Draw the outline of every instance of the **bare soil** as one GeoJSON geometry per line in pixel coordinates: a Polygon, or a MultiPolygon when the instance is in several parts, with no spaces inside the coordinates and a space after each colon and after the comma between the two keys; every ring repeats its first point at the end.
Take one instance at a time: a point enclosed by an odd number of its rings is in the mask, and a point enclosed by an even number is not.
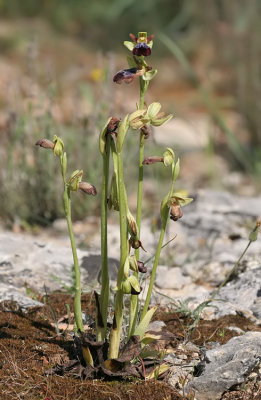
{"type": "MultiPolygon", "coordinates": [[[[0,308],[0,386],[1,400],[9,400],[13,399],[30,400],[40,399],[45,400],[78,400],[82,399],[99,400],[107,399],[116,400],[135,400],[139,399],[148,400],[158,399],[173,400],[181,400],[186,398],[168,385],[166,376],[162,381],[157,380],[145,381],[137,378],[122,381],[88,380],[83,381],[76,377],[72,376],[45,375],[45,371],[56,365],[68,362],[72,357],[73,339],[72,334],[65,330],[58,336],[54,324],[53,311],[57,320],[67,314],[66,303],[72,308],[72,295],[61,293],[49,294],[48,304],[43,307],[31,309],[28,313],[23,313],[16,304],[9,303],[2,303],[0,308]]],[[[189,327],[192,321],[170,310],[159,309],[154,319],[163,320],[166,324],[166,329],[175,335],[174,339],[160,343],[166,351],[181,352],[177,348],[179,344],[189,339],[195,344],[208,346],[213,341],[223,344],[238,333],[226,329],[231,325],[236,326],[246,331],[261,329],[245,317],[235,316],[225,317],[215,321],[207,321],[201,320],[196,328],[191,333],[189,327]]],[[[224,395],[222,399],[260,400],[261,387],[258,383],[249,381],[244,386],[224,395]]],[[[83,295],[82,304],[83,311],[94,318],[95,315],[95,303],[92,294],[83,295]]]]}

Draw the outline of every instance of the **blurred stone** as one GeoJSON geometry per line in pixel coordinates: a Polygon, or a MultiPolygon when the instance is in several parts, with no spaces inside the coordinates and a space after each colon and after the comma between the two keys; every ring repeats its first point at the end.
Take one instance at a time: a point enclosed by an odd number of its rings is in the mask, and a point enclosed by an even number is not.
{"type": "Polygon", "coordinates": [[[244,382],[256,366],[257,367],[261,361],[261,332],[247,332],[245,335],[232,338],[224,345],[218,347],[211,350],[207,350],[203,360],[204,366],[202,374],[194,379],[186,385],[186,392],[195,391],[196,397],[201,400],[219,400],[222,394],[233,386],[244,382]]]}
{"type": "Polygon", "coordinates": [[[175,267],[170,268],[166,266],[161,266],[159,265],[157,269],[155,284],[158,287],[162,289],[174,289],[178,290],[191,283],[192,282],[190,277],[188,276],[184,276],[182,273],[181,268],[175,267]]]}

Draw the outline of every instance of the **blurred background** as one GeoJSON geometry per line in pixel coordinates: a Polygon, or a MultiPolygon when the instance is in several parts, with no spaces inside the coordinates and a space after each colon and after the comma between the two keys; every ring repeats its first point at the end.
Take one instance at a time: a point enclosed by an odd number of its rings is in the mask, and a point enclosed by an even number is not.
{"type": "MultiPolygon", "coordinates": [[[[139,94],[138,83],[117,85],[112,82],[113,75],[120,69],[127,68],[126,58],[128,51],[123,45],[130,32],[146,31],[155,34],[153,52],[148,63],[159,71],[149,87],[146,102],[159,101],[166,112],[175,114],[171,122],[154,131],[146,143],[146,155],[161,155],[167,146],[172,147],[181,159],[181,176],[177,186],[193,195],[199,188],[212,188],[231,191],[246,196],[257,195],[260,189],[261,161],[261,47],[260,0],[112,0],[0,0],[0,218],[7,227],[29,228],[36,226],[47,226],[63,215],[61,199],[62,188],[58,160],[49,152],[35,147],[34,143],[40,138],[52,138],[55,133],[64,139],[71,172],[77,168],[84,170],[84,180],[91,181],[100,192],[101,178],[101,158],[98,151],[98,137],[100,129],[109,116],[123,117],[125,113],[134,111],[139,94]]],[[[157,165],[146,168],[145,199],[145,215],[158,215],[160,200],[168,189],[169,172],[157,165]]],[[[138,145],[138,135],[134,132],[129,135],[124,161],[128,169],[128,194],[131,207],[135,211],[138,145]]],[[[73,214],[75,221],[99,213],[99,198],[86,198],[79,193],[74,195],[73,214]]]]}

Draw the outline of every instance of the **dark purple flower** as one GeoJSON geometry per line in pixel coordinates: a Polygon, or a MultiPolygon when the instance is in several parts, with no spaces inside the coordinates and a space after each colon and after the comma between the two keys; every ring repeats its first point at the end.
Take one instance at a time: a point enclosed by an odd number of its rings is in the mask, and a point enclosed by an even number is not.
{"type": "Polygon", "coordinates": [[[126,84],[127,84],[131,83],[136,75],[138,75],[137,72],[138,72],[138,68],[132,67],[134,68],[124,69],[119,71],[114,75],[113,80],[115,83],[120,84],[121,84],[123,80],[126,84]]]}
{"type": "Polygon", "coordinates": [[[151,48],[145,43],[137,43],[133,49],[132,51],[133,55],[138,56],[150,56],[151,54],[151,48]]]}
{"type": "Polygon", "coordinates": [[[137,263],[139,272],[144,273],[148,272],[147,271],[147,268],[144,264],[143,262],[137,260],[137,263]]]}

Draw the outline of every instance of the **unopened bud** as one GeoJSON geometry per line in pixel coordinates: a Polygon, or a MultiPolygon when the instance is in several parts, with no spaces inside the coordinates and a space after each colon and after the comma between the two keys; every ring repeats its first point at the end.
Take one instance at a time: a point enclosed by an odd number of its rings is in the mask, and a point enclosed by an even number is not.
{"type": "Polygon", "coordinates": [[[255,228],[252,230],[249,236],[249,240],[252,242],[257,240],[258,234],[258,230],[261,225],[261,221],[257,221],[256,224],[255,228]]]}
{"type": "Polygon", "coordinates": [[[41,139],[39,140],[34,144],[44,148],[49,149],[54,149],[55,146],[53,142],[47,139],[41,139]]]}
{"type": "Polygon", "coordinates": [[[53,150],[55,155],[57,156],[61,156],[63,154],[64,148],[64,144],[61,138],[55,135],[54,134],[54,138],[53,140],[54,144],[54,148],[53,150]]]}
{"type": "Polygon", "coordinates": [[[175,155],[172,149],[171,148],[167,148],[163,155],[164,161],[164,165],[167,166],[172,165],[174,163],[175,155]]]}
{"type": "Polygon", "coordinates": [[[79,182],[79,189],[85,193],[89,195],[91,195],[95,196],[97,194],[97,190],[96,190],[95,186],[87,182],[79,182]]]}
{"type": "Polygon", "coordinates": [[[128,209],[127,216],[128,229],[131,236],[137,236],[138,232],[138,229],[136,221],[132,214],[131,214],[129,210],[128,209]]]}
{"type": "Polygon", "coordinates": [[[174,204],[171,204],[170,211],[170,219],[174,220],[172,221],[177,221],[179,219],[183,216],[183,213],[180,205],[176,203],[172,203],[174,204]]]}
{"type": "Polygon", "coordinates": [[[160,162],[164,162],[164,158],[159,156],[149,156],[151,157],[147,157],[143,160],[142,164],[145,165],[149,165],[154,164],[160,162]]]}

